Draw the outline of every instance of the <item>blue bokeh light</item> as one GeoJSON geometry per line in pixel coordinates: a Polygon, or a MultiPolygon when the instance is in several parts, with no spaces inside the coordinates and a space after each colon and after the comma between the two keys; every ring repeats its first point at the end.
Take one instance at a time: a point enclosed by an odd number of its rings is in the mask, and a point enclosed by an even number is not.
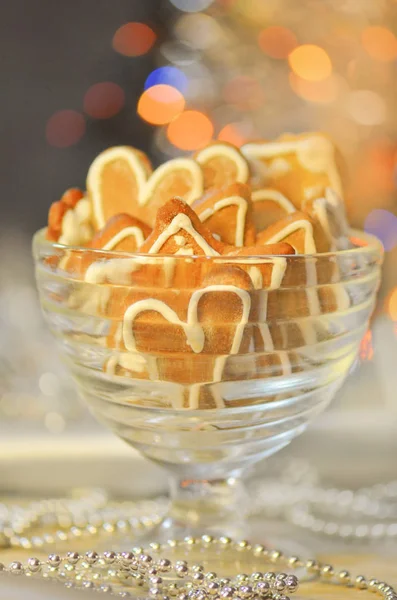
{"type": "Polygon", "coordinates": [[[397,244],[397,216],[390,212],[384,209],[373,209],[368,215],[365,221],[365,230],[366,232],[374,235],[380,239],[386,251],[392,250],[397,244]]]}
{"type": "Polygon", "coordinates": [[[172,66],[164,66],[156,69],[150,73],[145,82],[144,89],[146,90],[156,85],[163,84],[169,85],[179,90],[182,94],[186,91],[188,84],[188,77],[179,69],[172,66]]]}

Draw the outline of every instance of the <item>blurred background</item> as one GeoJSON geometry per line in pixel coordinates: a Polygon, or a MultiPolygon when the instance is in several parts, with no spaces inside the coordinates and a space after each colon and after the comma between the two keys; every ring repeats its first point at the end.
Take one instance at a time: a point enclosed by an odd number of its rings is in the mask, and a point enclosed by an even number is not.
{"type": "Polygon", "coordinates": [[[155,165],[173,155],[193,152],[215,138],[241,145],[251,139],[272,138],[285,131],[327,130],[333,137],[347,160],[346,197],[351,224],[380,236],[386,249],[383,283],[372,325],[361,344],[360,363],[333,406],[313,427],[330,429],[345,427],[377,430],[383,437],[387,428],[397,429],[397,111],[397,4],[396,0],[130,0],[92,0],[61,2],[50,0],[0,2],[1,56],[3,83],[0,99],[1,129],[0,309],[0,439],[31,433],[56,437],[62,432],[84,432],[98,428],[80,404],[70,381],[65,377],[50,338],[43,326],[34,288],[29,244],[34,231],[45,224],[48,207],[70,186],[85,186],[85,176],[92,159],[108,145],[132,144],[148,152],[155,165]]]}

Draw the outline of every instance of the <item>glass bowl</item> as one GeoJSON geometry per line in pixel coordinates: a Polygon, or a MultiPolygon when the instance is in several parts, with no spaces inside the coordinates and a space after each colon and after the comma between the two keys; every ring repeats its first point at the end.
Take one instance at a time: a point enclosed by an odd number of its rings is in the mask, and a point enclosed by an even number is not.
{"type": "Polygon", "coordinates": [[[373,309],[380,280],[382,246],[375,237],[352,231],[353,249],[319,255],[212,257],[145,255],[67,247],[46,241],[42,230],[35,235],[33,244],[38,289],[44,315],[81,394],[97,418],[146,457],[169,470],[171,509],[161,526],[166,537],[206,532],[231,533],[250,507],[241,480],[255,463],[278,451],[305,430],[310,421],[327,406],[350,371],[373,309]]]}

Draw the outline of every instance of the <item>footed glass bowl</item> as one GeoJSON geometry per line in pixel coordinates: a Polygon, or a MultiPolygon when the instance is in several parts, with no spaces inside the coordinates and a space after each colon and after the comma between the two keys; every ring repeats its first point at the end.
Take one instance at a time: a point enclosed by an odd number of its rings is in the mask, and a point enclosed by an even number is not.
{"type": "Polygon", "coordinates": [[[310,421],[328,405],[353,365],[373,309],[380,278],[382,247],[376,238],[354,231],[354,248],[340,252],[305,256],[277,256],[201,257],[128,254],[61,246],[45,240],[43,231],[33,238],[37,284],[44,314],[80,392],[97,418],[148,458],[169,470],[171,511],[160,527],[167,537],[208,532],[233,533],[238,519],[243,517],[249,506],[241,480],[254,464],[279,450],[304,431],[310,421]]]}

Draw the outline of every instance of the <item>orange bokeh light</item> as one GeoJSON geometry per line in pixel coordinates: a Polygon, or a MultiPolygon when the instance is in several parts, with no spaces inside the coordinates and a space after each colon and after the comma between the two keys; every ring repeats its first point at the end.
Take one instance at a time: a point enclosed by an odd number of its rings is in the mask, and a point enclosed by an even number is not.
{"type": "Polygon", "coordinates": [[[324,49],[318,46],[310,44],[306,44],[297,47],[290,53],[288,58],[291,69],[297,76],[308,81],[318,82],[324,80],[332,74],[332,64],[328,55],[324,49]]]}
{"type": "Polygon", "coordinates": [[[380,61],[387,62],[395,60],[397,57],[397,39],[393,32],[385,27],[379,26],[371,26],[365,28],[362,33],[361,38],[363,46],[367,53],[373,58],[380,61]]]}
{"type": "Polygon", "coordinates": [[[289,75],[290,86],[295,93],[302,98],[311,102],[322,103],[326,104],[332,102],[336,99],[338,92],[338,83],[333,75],[322,81],[308,81],[298,76],[291,72],[289,75]]]}
{"type": "Polygon", "coordinates": [[[364,336],[361,342],[360,346],[359,355],[362,361],[369,361],[373,360],[374,352],[372,340],[372,333],[369,329],[364,336]]]}
{"type": "Polygon", "coordinates": [[[180,91],[170,85],[162,84],[158,84],[147,89],[141,96],[138,103],[137,112],[140,117],[150,123],[156,125],[161,125],[169,123],[175,117],[183,111],[185,106],[185,101],[183,96],[180,91]]]}
{"type": "Polygon", "coordinates": [[[84,97],[84,111],[90,116],[97,119],[107,119],[116,115],[123,107],[125,103],[125,95],[123,89],[117,84],[110,82],[102,82],[93,85],[88,89],[84,97]]]}
{"type": "Polygon", "coordinates": [[[118,28],[113,37],[112,45],[114,50],[125,56],[132,57],[140,56],[146,54],[153,46],[156,40],[156,34],[149,26],[143,23],[135,22],[129,22],[118,28]]]}
{"type": "Polygon", "coordinates": [[[280,26],[270,26],[260,32],[258,38],[258,44],[262,51],[271,57],[277,59],[286,59],[298,44],[296,36],[290,29],[280,26]]]}
{"type": "Polygon", "coordinates": [[[232,144],[237,147],[240,147],[248,141],[247,137],[243,135],[237,123],[230,123],[221,129],[218,135],[218,140],[228,142],[232,144]]]}
{"type": "Polygon", "coordinates": [[[389,316],[393,321],[397,322],[397,287],[395,287],[388,295],[386,299],[386,309],[389,316]]]}
{"type": "Polygon", "coordinates": [[[190,151],[202,148],[211,141],[214,129],[211,121],[204,113],[194,110],[189,110],[182,113],[173,120],[169,125],[167,129],[167,136],[170,142],[179,149],[190,151]]]}
{"type": "Polygon", "coordinates": [[[85,133],[86,126],[84,116],[78,112],[73,110],[60,110],[53,114],[48,120],[46,126],[46,138],[48,143],[52,146],[60,148],[64,148],[69,147],[77,143],[85,133]]]}

